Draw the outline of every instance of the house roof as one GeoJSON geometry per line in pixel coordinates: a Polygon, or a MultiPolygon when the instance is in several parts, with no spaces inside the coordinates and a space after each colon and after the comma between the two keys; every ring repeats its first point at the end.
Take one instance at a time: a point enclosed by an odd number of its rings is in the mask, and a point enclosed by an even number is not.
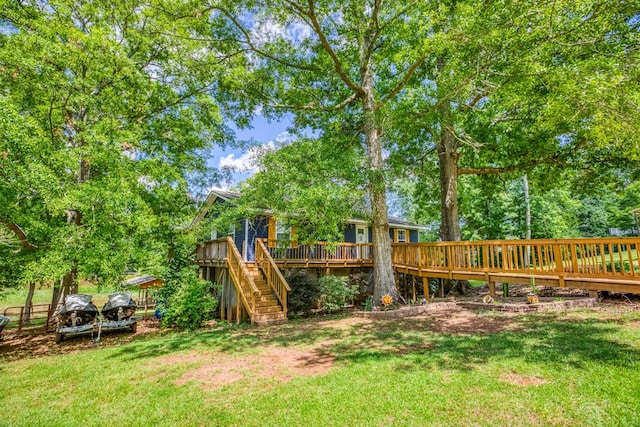
{"type": "MultiPolygon", "coordinates": [[[[219,198],[225,201],[231,201],[240,198],[241,193],[231,192],[215,189],[216,190],[211,190],[202,208],[192,222],[192,226],[203,220],[207,212],[213,203],[219,198]]],[[[397,228],[403,228],[415,230],[426,230],[427,227],[404,220],[400,218],[389,216],[389,226],[397,228]]],[[[368,221],[360,218],[350,218],[347,223],[358,224],[368,224],[368,221]]],[[[265,215],[271,215],[271,211],[265,211],[265,215]]]]}

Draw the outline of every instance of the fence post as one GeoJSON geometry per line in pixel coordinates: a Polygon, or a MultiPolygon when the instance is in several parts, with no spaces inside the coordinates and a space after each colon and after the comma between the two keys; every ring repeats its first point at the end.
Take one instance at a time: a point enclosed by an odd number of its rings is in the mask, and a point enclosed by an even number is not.
{"type": "Polygon", "coordinates": [[[564,278],[564,268],[562,256],[561,246],[558,242],[553,245],[553,250],[556,266],[556,272],[558,273],[559,287],[565,287],[564,278]]]}

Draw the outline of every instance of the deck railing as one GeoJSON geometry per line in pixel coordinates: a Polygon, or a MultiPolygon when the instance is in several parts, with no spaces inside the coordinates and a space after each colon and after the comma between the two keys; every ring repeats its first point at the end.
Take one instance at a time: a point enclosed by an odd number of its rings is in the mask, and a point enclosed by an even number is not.
{"type": "Polygon", "coordinates": [[[216,239],[208,241],[198,245],[196,249],[196,261],[205,260],[223,260],[227,258],[228,246],[228,242],[229,236],[224,238],[216,239]]]}
{"type": "MultiPolygon", "coordinates": [[[[255,297],[259,292],[232,238],[228,236],[227,241],[227,262],[229,273],[236,288],[238,296],[238,301],[242,303],[253,323],[255,311],[256,303],[255,297]]],[[[238,321],[241,316],[238,313],[238,321]]]]}
{"type": "Polygon", "coordinates": [[[265,275],[267,280],[267,284],[273,291],[279,300],[286,314],[287,309],[287,293],[291,291],[291,290],[280,270],[275,263],[268,250],[261,240],[256,240],[256,263],[265,275]]]}
{"type": "Polygon", "coordinates": [[[271,257],[277,261],[285,261],[339,263],[360,262],[364,261],[371,262],[372,258],[372,243],[362,244],[349,243],[329,244],[322,242],[312,244],[298,245],[292,244],[292,242],[279,240],[265,240],[267,243],[267,249],[271,257]]]}
{"type": "Polygon", "coordinates": [[[402,244],[392,244],[394,265],[420,270],[424,269],[450,271],[503,272],[543,275],[592,277],[597,278],[619,278],[640,277],[638,262],[640,255],[640,238],[587,238],[581,239],[527,240],[446,242],[402,244]]]}

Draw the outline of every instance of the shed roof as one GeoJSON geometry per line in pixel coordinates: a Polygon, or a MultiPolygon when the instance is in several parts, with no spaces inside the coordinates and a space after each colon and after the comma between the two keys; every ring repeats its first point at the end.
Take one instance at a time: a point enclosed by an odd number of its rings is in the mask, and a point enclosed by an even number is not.
{"type": "Polygon", "coordinates": [[[160,287],[164,286],[164,281],[161,279],[155,277],[155,276],[146,275],[144,276],[140,276],[129,279],[124,282],[125,287],[137,287],[143,289],[151,287],[160,287]]]}

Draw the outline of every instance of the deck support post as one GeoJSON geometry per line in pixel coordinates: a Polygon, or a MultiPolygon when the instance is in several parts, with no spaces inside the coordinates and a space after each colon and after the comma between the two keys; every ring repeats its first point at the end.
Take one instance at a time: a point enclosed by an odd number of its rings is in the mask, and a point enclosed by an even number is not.
{"type": "Polygon", "coordinates": [[[496,289],[495,282],[489,282],[489,284],[488,284],[490,296],[494,298],[496,297],[496,289]]]}
{"type": "Polygon", "coordinates": [[[430,297],[429,293],[430,293],[428,282],[428,278],[427,277],[423,277],[422,279],[423,289],[423,295],[426,300],[430,302],[430,297]]]}
{"type": "Polygon", "coordinates": [[[415,303],[416,300],[416,286],[415,281],[413,277],[411,277],[412,291],[412,298],[415,303]]]}
{"type": "Polygon", "coordinates": [[[442,297],[443,299],[445,295],[444,290],[444,281],[441,279],[439,279],[440,287],[439,291],[441,299],[442,297]]]}
{"type": "Polygon", "coordinates": [[[589,290],[589,297],[591,298],[598,299],[598,291],[594,290],[589,290]]]}

